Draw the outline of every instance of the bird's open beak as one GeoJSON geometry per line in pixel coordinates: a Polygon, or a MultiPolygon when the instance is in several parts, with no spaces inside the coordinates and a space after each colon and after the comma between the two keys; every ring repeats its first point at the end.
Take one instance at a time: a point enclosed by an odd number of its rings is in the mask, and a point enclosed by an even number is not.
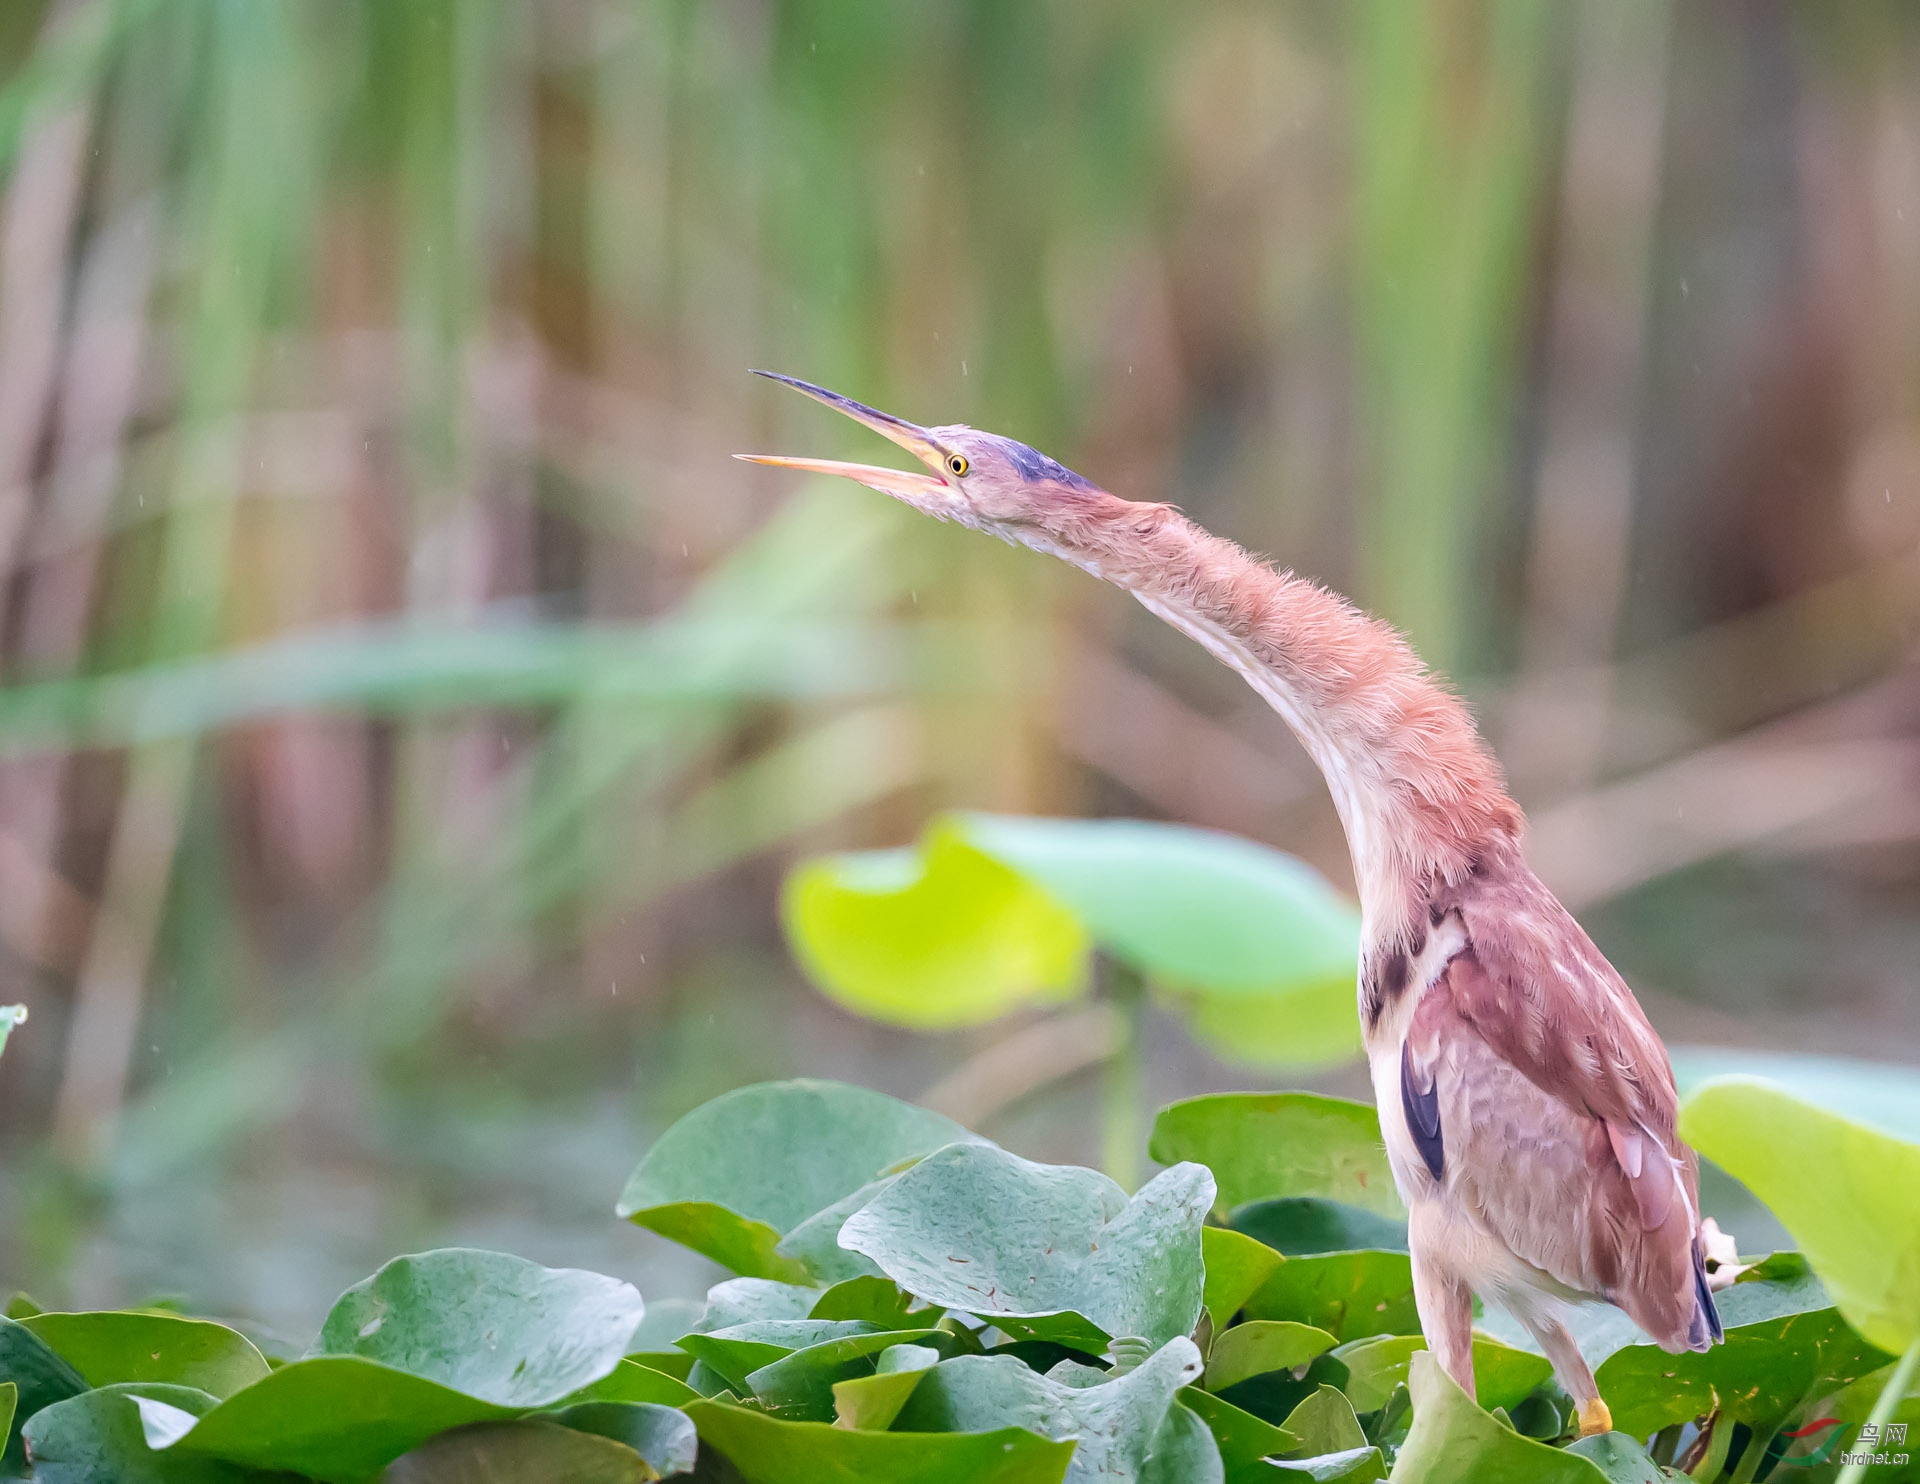
{"type": "Polygon", "coordinates": [[[948,488],[948,482],[938,474],[945,454],[922,428],[818,386],[777,373],[758,371],[753,373],[779,381],[848,416],[913,453],[936,472],[932,475],[841,461],[772,455],[736,454],[735,458],[754,463],[847,477],[889,495],[912,502],[948,488]]]}

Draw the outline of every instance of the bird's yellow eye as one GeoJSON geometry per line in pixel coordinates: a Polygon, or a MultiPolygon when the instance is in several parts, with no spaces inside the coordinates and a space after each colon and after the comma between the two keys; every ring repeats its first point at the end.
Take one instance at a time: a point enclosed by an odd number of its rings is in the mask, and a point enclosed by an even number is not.
{"type": "Polygon", "coordinates": [[[958,453],[952,453],[947,456],[946,465],[950,473],[956,477],[964,476],[969,469],[969,462],[964,456],[958,453]]]}

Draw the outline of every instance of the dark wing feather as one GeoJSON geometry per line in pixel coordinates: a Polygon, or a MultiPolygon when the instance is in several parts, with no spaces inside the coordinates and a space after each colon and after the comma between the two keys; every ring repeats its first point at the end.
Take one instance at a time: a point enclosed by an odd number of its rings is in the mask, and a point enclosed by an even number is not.
{"type": "Polygon", "coordinates": [[[1429,1072],[1423,1091],[1412,1060],[1412,1040],[1410,1036],[1402,1045],[1400,1076],[1402,1102],[1408,1128],[1413,1142],[1429,1172],[1436,1181],[1443,1177],[1445,1161],[1437,1082],[1429,1072]]]}

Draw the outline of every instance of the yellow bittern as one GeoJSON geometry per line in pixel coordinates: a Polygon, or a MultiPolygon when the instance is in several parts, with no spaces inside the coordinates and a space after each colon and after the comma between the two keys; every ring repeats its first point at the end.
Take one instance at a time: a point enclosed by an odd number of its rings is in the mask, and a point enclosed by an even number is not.
{"type": "Polygon", "coordinates": [[[1608,1411],[1564,1318],[1569,1302],[1611,1301],[1667,1351],[1706,1350],[1722,1333],[1707,1277],[1697,1194],[1697,1157],[1676,1135],[1677,1089],[1665,1051],[1628,986],[1525,860],[1522,815],[1464,705],[1433,679],[1398,632],[1310,581],[1269,567],[1166,506],[1120,499],[1025,444],[960,425],[921,427],[800,380],[773,376],[909,450],[928,473],[800,457],[740,455],[754,462],[848,477],[924,512],[1060,558],[1122,589],[1240,673],[1282,717],[1324,773],[1346,832],[1362,906],[1358,1007],[1389,1162],[1406,1207],[1416,1304],[1428,1346],[1455,1381],[1472,1395],[1471,1303],[1474,1292],[1506,1308],[1537,1340],[1578,1409],[1583,1435],[1610,1428],[1608,1411]]]}

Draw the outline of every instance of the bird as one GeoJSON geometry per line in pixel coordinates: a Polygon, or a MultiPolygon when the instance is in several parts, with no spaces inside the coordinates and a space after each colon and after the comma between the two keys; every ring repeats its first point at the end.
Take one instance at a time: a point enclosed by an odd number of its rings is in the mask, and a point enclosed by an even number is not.
{"type": "Polygon", "coordinates": [[[1666,1051],[1626,982],[1526,862],[1523,815],[1466,706],[1425,667],[1401,633],[1315,582],[1263,562],[1164,503],[1126,501],[1022,442],[962,425],[920,426],[794,377],[758,371],[840,412],[912,453],[928,472],[784,455],[736,454],[749,462],[852,479],[921,512],[1057,558],[1119,588],[1240,674],[1290,728],[1323,773],[1347,836],[1362,912],[1356,1003],[1388,1161],[1405,1207],[1416,1313],[1432,1356],[1473,1397],[1472,1296],[1500,1305],[1532,1335],[1575,1405],[1581,1436],[1611,1431],[1611,1416],[1566,1319],[1573,1304],[1611,1302],[1667,1352],[1704,1351],[1724,1337],[1706,1269],[1695,1154],[1677,1135],[1677,1089],[1666,1051]]]}

